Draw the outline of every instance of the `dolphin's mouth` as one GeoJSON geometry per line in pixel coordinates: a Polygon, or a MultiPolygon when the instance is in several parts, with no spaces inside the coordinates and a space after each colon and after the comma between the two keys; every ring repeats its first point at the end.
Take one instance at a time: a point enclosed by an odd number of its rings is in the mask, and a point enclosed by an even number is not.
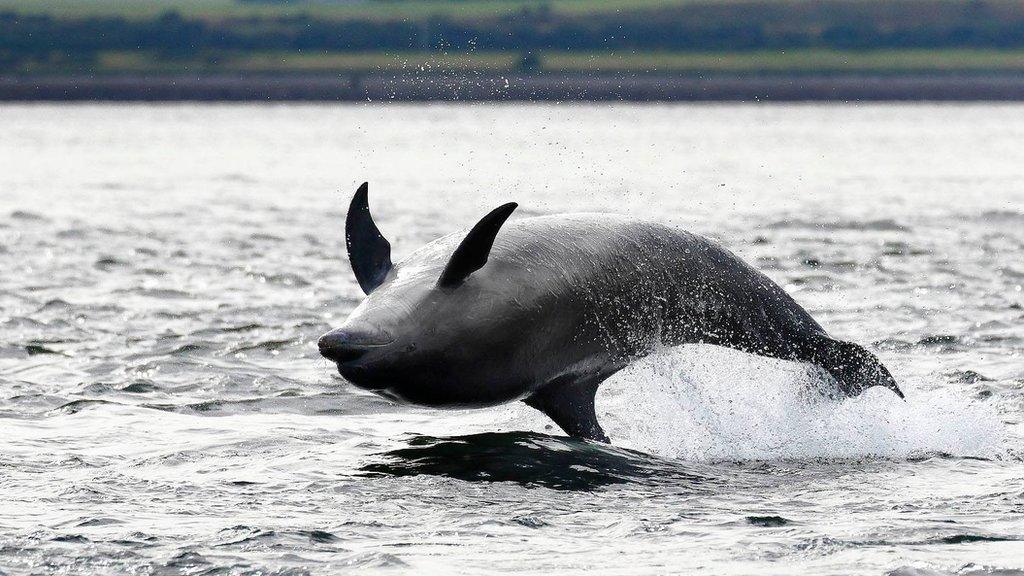
{"type": "Polygon", "coordinates": [[[320,350],[322,356],[340,365],[358,360],[367,354],[374,351],[384,348],[393,343],[393,339],[392,341],[369,344],[349,344],[320,350]]]}
{"type": "Polygon", "coordinates": [[[388,387],[386,384],[372,378],[368,368],[358,363],[356,359],[346,362],[336,362],[339,374],[354,386],[363,390],[374,392],[380,394],[388,387]]]}
{"type": "MultiPolygon", "coordinates": [[[[379,333],[360,332],[342,329],[337,329],[321,337],[318,342],[319,351],[322,356],[334,362],[340,374],[358,388],[375,392],[383,388],[378,379],[373,378],[372,372],[367,365],[367,356],[386,348],[395,342],[395,338],[379,333]]],[[[372,354],[378,358],[381,354],[372,354]]]]}

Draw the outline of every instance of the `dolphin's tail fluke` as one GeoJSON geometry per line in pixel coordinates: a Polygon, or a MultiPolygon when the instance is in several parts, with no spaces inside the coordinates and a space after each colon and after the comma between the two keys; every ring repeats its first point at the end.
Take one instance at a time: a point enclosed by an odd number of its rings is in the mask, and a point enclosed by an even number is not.
{"type": "Polygon", "coordinates": [[[868,388],[875,386],[883,386],[891,390],[901,398],[905,396],[888,370],[877,357],[859,345],[822,336],[815,339],[807,349],[807,360],[819,366],[833,377],[842,393],[848,396],[856,396],[868,388]]]}

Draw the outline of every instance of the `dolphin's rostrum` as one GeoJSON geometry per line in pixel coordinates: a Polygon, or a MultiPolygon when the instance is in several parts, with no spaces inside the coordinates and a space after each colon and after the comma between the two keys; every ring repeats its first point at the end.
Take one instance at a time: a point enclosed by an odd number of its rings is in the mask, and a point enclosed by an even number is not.
{"type": "Polygon", "coordinates": [[[365,182],[354,195],[346,221],[346,243],[353,271],[366,297],[341,326],[319,339],[320,353],[337,363],[340,374],[355,385],[394,400],[433,407],[486,407],[520,399],[546,414],[569,435],[608,442],[594,411],[594,395],[601,382],[634,360],[660,347],[699,343],[722,346],[764,356],[814,364],[830,375],[840,393],[852,396],[871,386],[883,386],[903,396],[892,376],[873,354],[855,344],[832,339],[814,319],[775,283],[724,248],[703,237],[657,223],[609,214],[576,214],[530,217],[507,221],[517,204],[507,203],[485,216],[465,235],[450,235],[433,241],[396,264],[391,263],[390,246],[370,217],[365,182]]]}

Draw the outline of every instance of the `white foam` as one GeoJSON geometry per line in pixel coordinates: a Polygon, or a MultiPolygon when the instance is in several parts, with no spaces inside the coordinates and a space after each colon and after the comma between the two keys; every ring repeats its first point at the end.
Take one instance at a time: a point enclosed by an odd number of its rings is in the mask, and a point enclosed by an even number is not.
{"type": "MultiPolygon", "coordinates": [[[[695,461],[881,457],[906,458],[932,453],[994,458],[1005,454],[1004,428],[994,406],[972,400],[954,389],[924,390],[902,382],[908,401],[901,401],[885,388],[873,388],[853,399],[832,400],[815,393],[814,376],[799,364],[771,361],[713,347],[685,347],[661,351],[633,364],[607,381],[598,394],[598,416],[614,444],[666,457],[695,461]]],[[[526,408],[509,412],[509,425],[551,431],[544,417],[526,408]]]]}

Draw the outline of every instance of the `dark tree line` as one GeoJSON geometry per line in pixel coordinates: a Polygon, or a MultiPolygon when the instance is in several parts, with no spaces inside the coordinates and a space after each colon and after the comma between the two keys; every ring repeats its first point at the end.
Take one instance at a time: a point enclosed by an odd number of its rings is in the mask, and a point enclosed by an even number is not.
{"type": "Polygon", "coordinates": [[[173,12],[148,20],[129,20],[115,17],[70,19],[0,13],[0,66],[11,68],[26,61],[58,58],[87,62],[103,50],[143,51],[169,57],[185,57],[226,51],[272,50],[367,51],[391,51],[428,49],[537,51],[546,50],[676,50],[680,51],[781,49],[815,47],[845,49],[903,48],[1024,48],[1024,3],[1002,0],[951,2],[944,0],[812,2],[712,3],[615,14],[566,15],[539,8],[508,16],[473,20],[442,18],[411,21],[331,20],[303,16],[240,18],[215,21],[184,18],[173,12]]]}

